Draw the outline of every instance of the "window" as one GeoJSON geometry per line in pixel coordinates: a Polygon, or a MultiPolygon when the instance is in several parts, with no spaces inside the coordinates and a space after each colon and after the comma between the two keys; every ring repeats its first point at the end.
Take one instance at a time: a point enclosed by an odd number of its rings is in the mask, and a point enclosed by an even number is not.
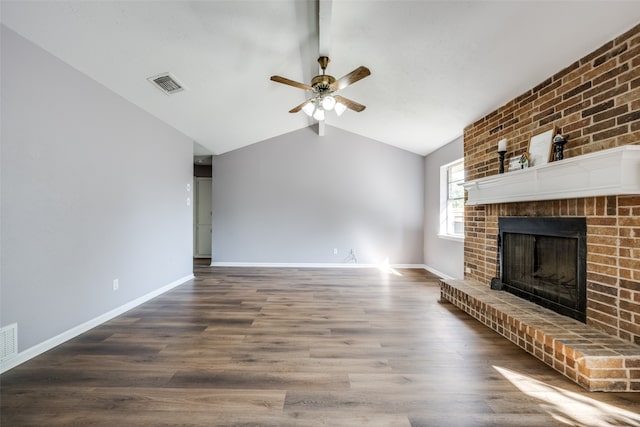
{"type": "Polygon", "coordinates": [[[464,182],[464,159],[460,159],[445,165],[441,166],[440,177],[440,186],[441,190],[440,199],[440,237],[458,240],[464,238],[464,189],[461,184],[464,182]]]}

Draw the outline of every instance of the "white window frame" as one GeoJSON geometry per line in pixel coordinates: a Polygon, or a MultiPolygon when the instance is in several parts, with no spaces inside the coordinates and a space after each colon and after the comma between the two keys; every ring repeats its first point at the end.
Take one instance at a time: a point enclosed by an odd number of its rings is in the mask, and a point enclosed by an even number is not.
{"type": "Polygon", "coordinates": [[[464,242],[464,231],[460,234],[449,232],[447,225],[450,217],[453,216],[453,212],[450,212],[448,200],[449,174],[449,169],[460,164],[464,165],[464,157],[441,166],[440,169],[440,220],[438,237],[449,240],[464,242]]]}

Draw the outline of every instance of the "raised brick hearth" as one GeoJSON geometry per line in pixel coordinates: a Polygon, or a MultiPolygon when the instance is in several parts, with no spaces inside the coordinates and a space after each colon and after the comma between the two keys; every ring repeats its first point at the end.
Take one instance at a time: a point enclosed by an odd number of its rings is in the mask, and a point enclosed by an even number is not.
{"type": "Polygon", "coordinates": [[[472,280],[441,280],[441,298],[452,303],[478,320],[569,378],[591,391],[640,391],[640,346],[622,340],[577,321],[544,308],[506,292],[492,290],[480,282],[472,280]]]}
{"type": "MultiPolygon", "coordinates": [[[[569,139],[565,149],[565,159],[620,146],[640,144],[640,24],[565,68],[465,129],[464,142],[466,180],[476,180],[498,174],[497,140],[507,138],[507,158],[526,152],[531,137],[553,126],[569,139]]],[[[631,344],[640,344],[640,195],[625,194],[545,200],[529,202],[480,204],[465,207],[465,279],[479,283],[488,290],[492,278],[499,276],[498,248],[498,218],[505,216],[536,216],[585,217],[587,224],[587,324],[590,328],[631,344]]],[[[617,382],[617,368],[611,368],[612,381],[617,382]]]]}

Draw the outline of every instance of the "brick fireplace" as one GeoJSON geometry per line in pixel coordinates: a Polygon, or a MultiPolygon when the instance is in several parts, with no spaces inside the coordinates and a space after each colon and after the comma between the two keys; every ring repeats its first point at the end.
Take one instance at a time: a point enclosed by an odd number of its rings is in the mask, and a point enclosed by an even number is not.
{"type": "MultiPolygon", "coordinates": [[[[507,138],[507,159],[527,151],[530,138],[553,126],[568,139],[565,149],[565,159],[572,158],[616,147],[640,144],[640,24],[576,61],[538,85],[467,127],[464,132],[464,151],[467,182],[498,175],[497,140],[507,138]]],[[[464,248],[465,278],[490,286],[492,278],[499,276],[498,240],[498,218],[503,217],[523,216],[542,217],[585,217],[587,226],[586,307],[586,324],[631,344],[640,344],[640,194],[566,197],[562,199],[479,204],[465,207],[465,239],[464,248]]]]}
{"type": "MultiPolygon", "coordinates": [[[[526,152],[531,136],[553,125],[569,139],[565,149],[565,159],[597,151],[629,144],[640,144],[640,24],[585,57],[573,63],[553,76],[466,128],[464,134],[466,180],[472,180],[498,174],[497,142],[504,137],[508,139],[507,158],[526,152]]],[[[640,195],[606,196],[469,206],[465,207],[465,276],[489,284],[492,278],[498,276],[498,254],[497,241],[499,217],[518,216],[587,217],[587,323],[624,340],[640,344],[640,195]]]]}

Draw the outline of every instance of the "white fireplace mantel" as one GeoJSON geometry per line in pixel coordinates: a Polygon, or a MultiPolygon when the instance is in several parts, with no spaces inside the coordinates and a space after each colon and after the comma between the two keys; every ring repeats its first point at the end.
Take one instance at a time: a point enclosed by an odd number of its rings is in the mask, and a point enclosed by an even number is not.
{"type": "Polygon", "coordinates": [[[640,194],[640,145],[626,145],[614,148],[553,162],[543,165],[469,181],[463,184],[468,193],[467,205],[475,205],[530,201],[551,200],[599,196],[640,194]]]}

